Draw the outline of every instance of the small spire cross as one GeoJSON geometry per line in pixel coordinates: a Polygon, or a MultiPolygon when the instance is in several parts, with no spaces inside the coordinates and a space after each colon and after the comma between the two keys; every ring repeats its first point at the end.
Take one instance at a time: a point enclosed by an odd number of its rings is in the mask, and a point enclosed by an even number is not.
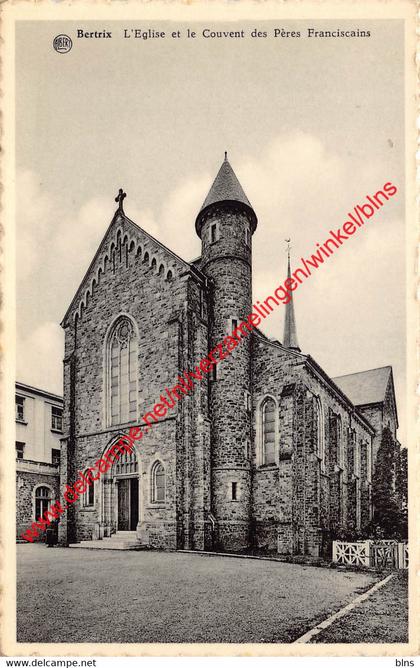
{"type": "Polygon", "coordinates": [[[125,199],[126,195],[126,194],[120,187],[118,194],[115,198],[115,202],[118,202],[119,205],[118,208],[119,211],[123,212],[123,200],[125,199]]]}
{"type": "Polygon", "coordinates": [[[291,242],[291,238],[287,238],[289,239],[285,239],[285,240],[287,244],[287,249],[288,257],[290,260],[290,251],[292,247],[290,243],[291,242]]]}

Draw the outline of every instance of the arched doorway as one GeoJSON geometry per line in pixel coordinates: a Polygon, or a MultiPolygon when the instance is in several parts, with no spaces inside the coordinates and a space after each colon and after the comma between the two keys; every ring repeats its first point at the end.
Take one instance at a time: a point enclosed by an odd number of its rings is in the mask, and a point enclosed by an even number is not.
{"type": "MultiPolygon", "coordinates": [[[[104,535],[110,535],[118,531],[136,531],[139,520],[139,504],[140,500],[139,485],[139,465],[135,445],[131,452],[123,451],[114,462],[112,466],[102,477],[101,493],[101,522],[105,528],[104,535]]],[[[108,452],[112,444],[120,439],[119,435],[106,447],[108,452]]]]}

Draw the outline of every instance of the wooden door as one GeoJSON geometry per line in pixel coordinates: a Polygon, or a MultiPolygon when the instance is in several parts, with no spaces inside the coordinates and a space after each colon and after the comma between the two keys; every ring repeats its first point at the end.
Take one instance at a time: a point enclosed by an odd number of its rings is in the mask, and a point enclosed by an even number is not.
{"type": "Polygon", "coordinates": [[[118,530],[123,531],[129,530],[130,526],[129,522],[130,520],[130,479],[120,479],[118,482],[118,530]]]}
{"type": "Polygon", "coordinates": [[[138,511],[139,489],[139,483],[138,478],[131,478],[130,481],[130,530],[136,531],[138,520],[139,515],[138,511]]]}

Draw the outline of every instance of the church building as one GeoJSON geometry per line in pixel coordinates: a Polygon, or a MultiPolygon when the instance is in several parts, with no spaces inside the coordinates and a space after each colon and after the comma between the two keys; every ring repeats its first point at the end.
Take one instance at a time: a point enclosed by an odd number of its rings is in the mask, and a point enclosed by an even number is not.
{"type": "MultiPolygon", "coordinates": [[[[375,454],[383,425],[390,425],[394,434],[398,425],[391,367],[331,379],[309,354],[300,351],[292,300],[285,307],[284,341],[271,340],[256,326],[239,345],[165,415],[158,419],[132,451],[119,459],[61,518],[59,530],[61,544],[112,540],[121,537],[140,547],[226,551],[257,549],[295,555],[328,556],[332,539],[348,531],[358,532],[369,523],[372,513],[371,489],[375,454]]],[[[154,406],[165,387],[173,387],[185,369],[193,369],[252,312],[252,236],[258,233],[257,217],[226,157],[194,222],[202,247],[201,258],[192,262],[184,261],[125,215],[121,190],[118,208],[63,320],[65,335],[64,380],[64,432],[61,456],[61,489],[89,468],[154,406]]]]}

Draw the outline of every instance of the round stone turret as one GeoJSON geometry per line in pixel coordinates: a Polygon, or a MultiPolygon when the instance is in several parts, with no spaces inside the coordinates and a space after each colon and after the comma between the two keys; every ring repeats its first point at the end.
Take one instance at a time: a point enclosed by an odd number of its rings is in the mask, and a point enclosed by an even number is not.
{"type": "MultiPolygon", "coordinates": [[[[220,549],[239,550],[249,546],[249,533],[251,498],[250,454],[251,450],[251,333],[244,328],[244,335],[237,331],[235,335],[241,339],[229,356],[218,364],[216,377],[211,381],[210,401],[212,462],[212,509],[216,519],[216,546],[220,549]]],[[[209,330],[209,351],[224,342],[252,311],[252,235],[257,225],[257,217],[226,157],[197,217],[196,230],[202,241],[202,260],[200,268],[212,281],[213,288],[209,330]]]]}

